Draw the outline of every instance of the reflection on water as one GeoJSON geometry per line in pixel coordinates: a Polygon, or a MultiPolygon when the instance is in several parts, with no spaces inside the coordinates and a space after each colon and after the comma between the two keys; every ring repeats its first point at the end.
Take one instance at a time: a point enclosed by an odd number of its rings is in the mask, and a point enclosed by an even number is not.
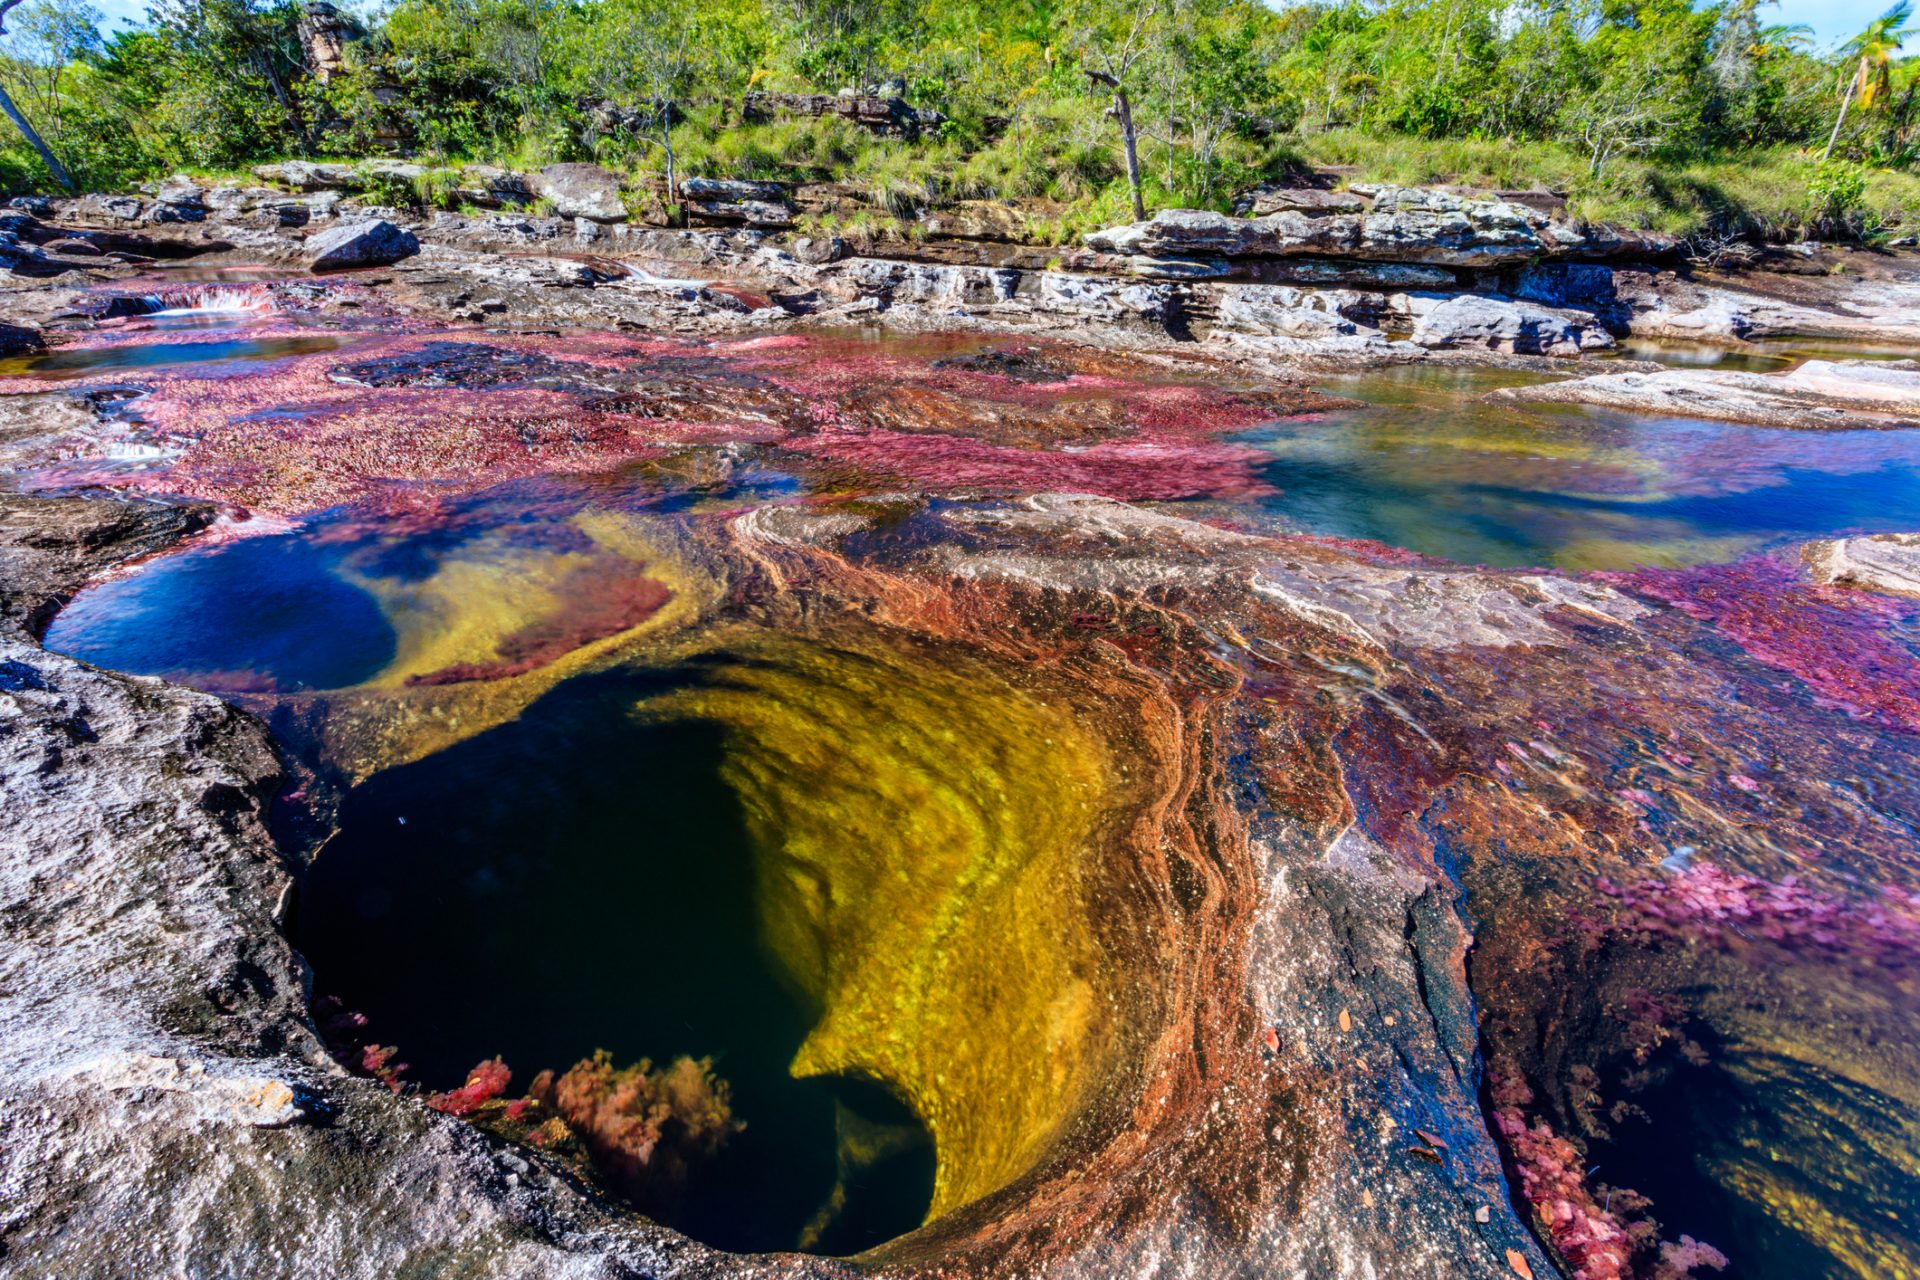
{"type": "MultiPolygon", "coordinates": [[[[349,505],[287,527],[230,539],[202,541],[85,590],[56,617],[47,634],[47,646],[114,669],[166,676],[224,692],[299,692],[370,684],[443,683],[516,674],[636,624],[658,606],[660,591],[624,536],[627,515],[682,511],[700,497],[640,469],[598,477],[555,477],[506,484],[469,498],[385,512],[349,505]]],[[[742,470],[725,490],[728,499],[779,497],[793,482],[781,473],[742,470]]]]}
{"type": "Polygon", "coordinates": [[[225,690],[339,688],[368,680],[393,659],[396,635],[371,594],[340,576],[346,550],[291,532],[213,544],[163,558],[143,572],[109,582],[85,592],[57,616],[46,638],[49,646],[115,669],[187,679],[201,686],[225,690]]]}
{"type": "MultiPolygon", "coordinates": [[[[234,338],[211,341],[145,343],[61,349],[46,354],[0,360],[0,377],[30,377],[54,381],[83,377],[95,372],[246,360],[264,360],[315,353],[339,347],[354,340],[352,335],[330,334],[296,337],[234,338]]],[[[180,317],[182,328],[206,327],[198,317],[180,317]]],[[[231,317],[218,317],[212,324],[231,323],[231,317]]],[[[153,328],[174,327],[154,324],[153,328]]]]}
{"type": "Polygon", "coordinates": [[[1486,391],[1528,380],[1526,375],[1475,370],[1402,368],[1327,380],[1325,390],[1366,402],[1366,407],[1263,427],[1240,438],[1274,455],[1263,477],[1279,491],[1260,506],[1306,532],[1381,541],[1445,559],[1502,566],[1550,565],[1574,570],[1724,561],[1774,542],[1846,532],[1920,528],[1920,432],[1794,432],[1574,407],[1509,406],[1482,402],[1486,391]]]}

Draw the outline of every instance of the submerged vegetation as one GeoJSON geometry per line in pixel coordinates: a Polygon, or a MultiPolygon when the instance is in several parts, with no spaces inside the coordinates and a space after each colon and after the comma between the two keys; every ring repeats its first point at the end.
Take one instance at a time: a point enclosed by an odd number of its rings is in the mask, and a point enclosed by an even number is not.
{"type": "MultiPolygon", "coordinates": [[[[601,1049],[564,1072],[541,1070],[519,1098],[507,1096],[514,1072],[499,1056],[475,1065],[458,1088],[423,1094],[427,1107],[466,1120],[505,1139],[537,1148],[589,1169],[629,1201],[655,1215],[671,1219],[695,1169],[711,1162],[745,1124],[734,1116],[729,1084],[714,1073],[712,1059],[681,1056],[661,1068],[646,1059],[618,1069],[607,1051],[601,1049]]],[[[351,1069],[379,1080],[396,1094],[415,1090],[396,1047],[366,1042],[368,1020],[331,997],[318,1003],[322,1029],[336,1056],[351,1069]]]]}
{"type": "MultiPolygon", "coordinates": [[[[1062,239],[1145,206],[1230,207],[1236,191],[1310,167],[1334,167],[1349,180],[1447,180],[1564,190],[1581,213],[1687,232],[1864,234],[1910,219],[1920,197],[1915,63],[1899,59],[1908,16],[1899,5],[1843,49],[1815,51],[1805,29],[1772,25],[1756,0],[1582,0],[1509,4],[1486,0],[1340,0],[1272,10],[1251,0],[723,0],[400,0],[361,20],[317,0],[156,0],[145,24],[104,37],[98,13],[79,0],[30,0],[8,14],[0,80],[45,141],[41,152],[14,129],[0,153],[0,181],[11,191],[54,188],[62,168],[83,189],[117,188],[183,169],[226,173],[274,158],[390,154],[524,166],[591,158],[626,174],[644,209],[672,218],[683,176],[854,183],[883,218],[904,219],[971,198],[1029,203],[1030,235],[1062,239]],[[911,103],[880,127],[837,113],[829,94],[911,103]]],[[[452,194],[430,183],[386,196],[436,204],[452,194]]]]}

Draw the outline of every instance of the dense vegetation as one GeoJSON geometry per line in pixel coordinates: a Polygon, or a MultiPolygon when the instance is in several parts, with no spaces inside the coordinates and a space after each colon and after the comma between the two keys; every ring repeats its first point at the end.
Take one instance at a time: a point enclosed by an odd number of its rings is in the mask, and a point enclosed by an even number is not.
{"type": "MultiPolygon", "coordinates": [[[[1126,217],[1131,199],[1119,107],[1137,130],[1138,192],[1147,206],[1228,206],[1235,190],[1303,165],[1346,165],[1358,177],[1554,186],[1571,192],[1583,212],[1687,230],[1857,232],[1920,216],[1918,62],[1900,60],[1904,6],[1840,51],[1814,52],[1804,30],[1773,25],[1751,0],[1333,0],[1273,10],[1251,0],[399,0],[369,19],[351,21],[339,65],[320,65],[299,0],[156,0],[145,25],[104,38],[82,0],[27,0],[7,15],[0,82],[81,188],[115,188],[179,169],[221,172],[273,157],[409,154],[521,166],[588,157],[633,173],[841,180],[863,184],[897,213],[976,197],[1019,198],[1059,234],[1126,217]],[[943,113],[944,122],[915,140],[881,137],[837,117],[741,120],[742,94],[877,89],[943,113]]],[[[12,190],[50,187],[54,176],[26,139],[9,129],[0,178],[12,190]]]]}

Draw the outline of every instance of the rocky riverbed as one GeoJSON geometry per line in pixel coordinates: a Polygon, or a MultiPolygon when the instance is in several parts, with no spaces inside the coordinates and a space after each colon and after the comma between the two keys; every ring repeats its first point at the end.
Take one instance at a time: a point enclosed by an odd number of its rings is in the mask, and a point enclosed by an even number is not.
{"type": "Polygon", "coordinates": [[[1686,271],[1669,245],[1492,196],[1379,189],[1333,202],[1264,193],[1247,218],[1168,213],[1061,255],[937,236],[887,257],[781,230],[791,192],[706,190],[713,228],[677,232],[624,222],[577,173],[578,215],[406,218],[282,170],[281,185],[35,205],[11,216],[3,309],[17,354],[0,367],[0,1029],[0,1260],[16,1275],[1534,1275],[1897,1275],[1915,1253],[1920,760],[1913,499],[1920,275],[1904,257],[1851,255],[1846,276],[1686,271]],[[461,1074],[494,1054],[526,1079],[604,1046],[628,1059],[710,1056],[746,1128],[644,1214],[605,1160],[574,1158],[498,1110],[513,1094],[461,1074]],[[1516,538],[1517,477],[1578,536],[1516,538]],[[1398,468],[1325,475],[1336,431],[1398,468]],[[1407,480],[1469,456],[1510,461],[1455,487],[1407,480]],[[654,850],[732,870],[691,880],[654,850]]]}

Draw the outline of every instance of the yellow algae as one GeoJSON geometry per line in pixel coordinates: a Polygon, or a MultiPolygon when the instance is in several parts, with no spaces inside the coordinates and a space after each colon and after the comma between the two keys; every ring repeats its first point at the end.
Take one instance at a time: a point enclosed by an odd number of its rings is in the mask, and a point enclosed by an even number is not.
{"type": "Polygon", "coordinates": [[[1625,538],[1587,536],[1571,539],[1555,550],[1548,559],[1553,566],[1571,571],[1606,570],[1627,564],[1672,568],[1731,561],[1758,547],[1762,539],[1740,536],[1714,537],[1696,536],[1646,537],[1644,528],[1641,536],[1625,538]]]}
{"type": "Polygon", "coordinates": [[[1081,876],[1112,809],[1118,774],[1106,744],[1064,707],[1015,688],[984,663],[957,653],[882,649],[871,642],[828,644],[764,634],[747,639],[705,684],[642,705],[646,717],[716,720],[730,731],[723,775],[739,795],[758,851],[758,908],[766,944],[821,1012],[791,1067],[796,1076],[848,1076],[886,1083],[912,1107],[935,1141],[937,1170],[931,1217],[987,1195],[1031,1169],[1109,1071],[1115,1031],[1081,876]]]}
{"type": "Polygon", "coordinates": [[[365,685],[328,696],[327,712],[315,726],[328,755],[350,783],[441,751],[508,720],[565,679],[622,662],[660,657],[710,611],[722,588],[718,577],[667,523],[616,513],[586,513],[573,520],[599,552],[541,552],[497,546],[492,538],[478,539],[423,580],[410,583],[366,574],[356,580],[377,599],[397,633],[396,659],[365,685]],[[498,657],[503,639],[558,611],[564,602],[555,585],[610,554],[638,565],[667,590],[666,603],[637,625],[580,645],[529,670],[448,684],[409,685],[408,679],[464,663],[483,663],[498,657]]]}

